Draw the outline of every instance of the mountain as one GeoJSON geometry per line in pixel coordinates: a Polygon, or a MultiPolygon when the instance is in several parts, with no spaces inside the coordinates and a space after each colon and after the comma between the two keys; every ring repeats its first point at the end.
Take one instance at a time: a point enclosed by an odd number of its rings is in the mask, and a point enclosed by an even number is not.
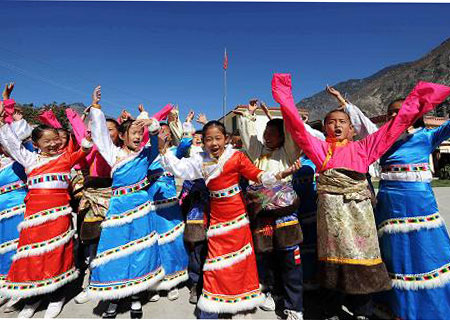
{"type": "MultiPolygon", "coordinates": [[[[359,107],[369,116],[374,116],[385,114],[388,104],[392,101],[400,97],[405,97],[419,80],[450,85],[450,38],[437,47],[423,57],[415,61],[397,64],[383,69],[369,77],[362,79],[353,79],[336,84],[333,86],[343,94],[350,101],[359,107]]],[[[337,106],[336,100],[324,91],[322,91],[312,96],[304,99],[297,103],[297,107],[309,110],[310,114],[310,120],[322,120],[326,113],[337,106]]],[[[436,109],[435,114],[441,116],[447,115],[450,110],[450,101],[448,98],[443,104],[436,109]]]]}
{"type": "Polygon", "coordinates": [[[77,103],[67,104],[63,103],[59,104],[55,102],[41,107],[36,107],[32,104],[24,104],[16,103],[16,107],[18,107],[22,110],[23,116],[28,123],[35,124],[40,124],[38,117],[41,112],[47,109],[52,109],[52,110],[56,117],[63,127],[68,128],[68,121],[65,113],[65,109],[71,108],[81,115],[86,107],[83,103],[77,103]]]}

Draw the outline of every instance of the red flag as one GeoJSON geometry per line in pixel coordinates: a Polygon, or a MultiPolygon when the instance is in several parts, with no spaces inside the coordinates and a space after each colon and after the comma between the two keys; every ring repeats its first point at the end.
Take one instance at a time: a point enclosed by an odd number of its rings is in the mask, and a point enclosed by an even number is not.
{"type": "Polygon", "coordinates": [[[224,56],[223,69],[226,70],[227,70],[228,66],[228,58],[227,53],[225,48],[224,56]]]}

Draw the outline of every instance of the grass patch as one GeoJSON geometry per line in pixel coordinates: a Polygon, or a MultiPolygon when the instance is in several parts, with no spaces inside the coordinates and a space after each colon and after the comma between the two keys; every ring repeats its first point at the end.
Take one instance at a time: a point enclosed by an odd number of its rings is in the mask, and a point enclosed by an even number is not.
{"type": "MultiPolygon", "coordinates": [[[[431,183],[432,187],[450,187],[450,180],[447,180],[433,179],[431,183]]],[[[378,180],[376,181],[372,181],[374,188],[378,189],[379,187],[379,182],[378,180]]]]}

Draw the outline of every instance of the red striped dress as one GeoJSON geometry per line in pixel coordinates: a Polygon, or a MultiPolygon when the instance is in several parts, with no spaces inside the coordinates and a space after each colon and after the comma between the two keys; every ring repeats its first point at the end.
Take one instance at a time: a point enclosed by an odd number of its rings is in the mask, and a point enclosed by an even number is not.
{"type": "MultiPolygon", "coordinates": [[[[72,143],[61,156],[52,157],[34,156],[34,164],[26,163],[25,167],[28,179],[28,187],[29,191],[25,199],[26,209],[24,220],[18,227],[20,232],[18,247],[9,272],[5,280],[0,287],[0,294],[9,297],[23,298],[52,292],[76,278],[78,273],[74,266],[73,251],[73,242],[72,238],[75,232],[72,226],[70,199],[67,189],[69,185],[71,168],[86,154],[81,150],[73,151],[72,143]]],[[[24,159],[16,159],[20,162],[24,159]]],[[[11,153],[14,158],[14,152],[11,153]]]]}

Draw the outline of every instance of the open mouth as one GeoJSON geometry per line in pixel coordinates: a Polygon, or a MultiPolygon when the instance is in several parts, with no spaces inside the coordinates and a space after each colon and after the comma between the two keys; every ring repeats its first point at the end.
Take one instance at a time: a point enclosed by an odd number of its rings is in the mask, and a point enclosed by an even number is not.
{"type": "Polygon", "coordinates": [[[335,137],[339,137],[342,136],[342,130],[338,128],[334,130],[335,137]]]}

